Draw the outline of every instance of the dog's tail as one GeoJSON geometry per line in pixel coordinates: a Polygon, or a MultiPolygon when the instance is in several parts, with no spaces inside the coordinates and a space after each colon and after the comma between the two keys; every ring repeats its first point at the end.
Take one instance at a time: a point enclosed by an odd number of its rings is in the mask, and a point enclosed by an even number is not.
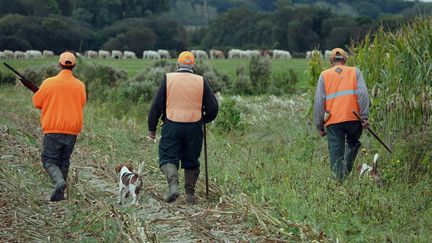
{"type": "Polygon", "coordinates": [[[378,173],[377,170],[377,162],[379,155],[377,152],[374,156],[372,170],[372,174],[376,174],[378,173]]]}
{"type": "Polygon", "coordinates": [[[137,173],[141,176],[143,174],[144,166],[144,161],[142,161],[138,168],[138,169],[137,173]]]}

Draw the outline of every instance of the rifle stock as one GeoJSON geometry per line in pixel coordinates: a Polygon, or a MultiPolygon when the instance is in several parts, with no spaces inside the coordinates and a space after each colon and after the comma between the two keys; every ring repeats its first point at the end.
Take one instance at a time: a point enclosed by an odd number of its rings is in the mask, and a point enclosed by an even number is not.
{"type": "Polygon", "coordinates": [[[3,64],[9,69],[13,72],[18,76],[20,80],[23,85],[34,93],[35,93],[40,89],[37,86],[27,79],[25,77],[12,67],[6,63],[4,62],[3,64]]]}

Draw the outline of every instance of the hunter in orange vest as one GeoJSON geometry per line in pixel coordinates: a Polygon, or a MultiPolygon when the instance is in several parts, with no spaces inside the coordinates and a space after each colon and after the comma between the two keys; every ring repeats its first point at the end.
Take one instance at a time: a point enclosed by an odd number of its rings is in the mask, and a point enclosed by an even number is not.
{"type": "Polygon", "coordinates": [[[345,66],[347,55],[343,49],[336,48],[331,51],[330,60],[332,67],[322,72],[319,78],[315,96],[314,113],[315,125],[322,137],[327,135],[328,145],[330,156],[331,168],[338,180],[341,181],[352,171],[354,161],[358,152],[360,145],[359,139],[362,133],[362,129],[368,127],[369,100],[367,88],[362,74],[360,70],[354,67],[345,66]],[[353,113],[354,109],[364,120],[363,125],[353,113]]]}
{"type": "Polygon", "coordinates": [[[41,109],[41,122],[44,134],[43,141],[43,148],[42,157],[43,167],[48,173],[55,185],[55,187],[50,199],[52,201],[59,201],[64,199],[64,195],[70,163],[70,157],[73,151],[77,136],[80,132],[83,126],[83,110],[86,103],[86,94],[84,84],[79,80],[73,76],[73,69],[76,64],[76,58],[74,53],[68,51],[61,54],[59,59],[59,63],[61,70],[56,76],[44,80],[40,88],[33,96],[33,103],[36,108],[41,109]]]}
{"type": "Polygon", "coordinates": [[[168,184],[168,192],[165,200],[170,203],[175,201],[179,195],[178,187],[179,181],[178,174],[178,170],[181,160],[181,167],[184,168],[184,185],[187,203],[194,203],[195,199],[194,195],[195,187],[200,171],[199,169],[200,165],[199,159],[201,152],[203,140],[203,123],[208,123],[216,118],[218,111],[218,104],[206,78],[193,73],[195,58],[191,52],[185,51],[179,55],[177,66],[177,72],[166,74],[154,99],[148,116],[149,138],[155,140],[158,120],[162,115],[163,124],[161,130],[161,138],[159,146],[159,165],[161,170],[166,176],[168,184]]]}

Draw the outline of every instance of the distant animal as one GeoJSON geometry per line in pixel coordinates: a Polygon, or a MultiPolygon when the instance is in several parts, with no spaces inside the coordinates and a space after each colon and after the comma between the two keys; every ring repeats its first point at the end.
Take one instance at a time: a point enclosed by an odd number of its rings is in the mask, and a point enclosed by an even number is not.
{"type": "Polygon", "coordinates": [[[247,53],[249,57],[259,57],[260,55],[260,51],[258,50],[246,50],[246,54],[247,53]]]}
{"type": "Polygon", "coordinates": [[[135,52],[131,51],[124,51],[123,56],[124,59],[135,59],[137,58],[135,52]]]}
{"type": "Polygon", "coordinates": [[[127,197],[131,194],[132,196],[132,200],[131,205],[139,205],[138,200],[138,196],[143,184],[141,176],[142,170],[142,166],[141,164],[137,173],[133,171],[133,166],[129,164],[120,164],[115,167],[116,172],[119,176],[119,188],[118,203],[121,205],[127,197]]]}
{"type": "Polygon", "coordinates": [[[25,52],[19,51],[15,51],[14,54],[14,58],[17,59],[22,59],[26,58],[26,56],[25,52]]]}
{"type": "Polygon", "coordinates": [[[159,49],[157,52],[159,53],[161,58],[163,58],[170,59],[171,57],[168,51],[166,50],[159,49]]]}
{"type": "Polygon", "coordinates": [[[151,50],[147,50],[143,52],[143,59],[148,59],[157,60],[161,59],[161,55],[156,51],[151,50]]]}
{"type": "Polygon", "coordinates": [[[99,50],[98,53],[98,57],[104,59],[109,58],[111,56],[109,51],[105,50],[99,50]]]}
{"type": "Polygon", "coordinates": [[[121,51],[117,50],[112,50],[111,53],[112,58],[117,59],[121,59],[123,57],[123,53],[121,51]]]}
{"type": "Polygon", "coordinates": [[[320,58],[324,57],[323,56],[321,51],[317,50],[313,50],[311,51],[307,51],[306,53],[306,57],[307,59],[311,59],[313,56],[318,55],[319,55],[320,58]]]}
{"type": "Polygon", "coordinates": [[[6,59],[6,56],[4,52],[2,51],[0,51],[0,59],[6,59]]]}
{"type": "Polygon", "coordinates": [[[97,58],[98,54],[97,52],[92,50],[89,50],[85,52],[85,57],[90,58],[97,58]]]}
{"type": "Polygon", "coordinates": [[[217,50],[213,49],[211,50],[210,51],[210,58],[213,59],[224,59],[225,57],[224,53],[220,50],[217,50]]]}
{"type": "Polygon", "coordinates": [[[276,59],[291,59],[292,57],[289,51],[282,50],[278,50],[276,49],[274,50],[273,51],[273,58],[276,59]]]}
{"type": "Polygon", "coordinates": [[[357,168],[358,173],[359,171],[359,177],[365,176],[369,176],[375,180],[376,181],[380,181],[380,177],[378,173],[377,164],[377,162],[379,155],[376,153],[374,156],[372,164],[372,166],[365,164],[359,165],[357,168]]]}
{"type": "Polygon", "coordinates": [[[331,50],[325,50],[324,55],[325,58],[328,59],[329,59],[331,52],[331,50]]]}
{"type": "Polygon", "coordinates": [[[43,52],[42,52],[44,57],[50,57],[54,56],[54,55],[53,51],[49,50],[43,50],[43,52]]]}
{"type": "Polygon", "coordinates": [[[42,52],[38,50],[28,50],[25,52],[26,58],[34,59],[38,59],[43,57],[42,52]]]}
{"type": "Polygon", "coordinates": [[[203,50],[191,50],[191,52],[197,60],[198,59],[208,59],[208,54],[203,50]]]}
{"type": "Polygon", "coordinates": [[[233,49],[229,50],[228,54],[228,58],[230,59],[234,58],[238,58],[245,59],[250,58],[250,54],[246,51],[238,49],[233,49]]]}
{"type": "Polygon", "coordinates": [[[14,58],[14,52],[10,50],[5,50],[3,51],[6,57],[6,59],[10,59],[14,58]]]}

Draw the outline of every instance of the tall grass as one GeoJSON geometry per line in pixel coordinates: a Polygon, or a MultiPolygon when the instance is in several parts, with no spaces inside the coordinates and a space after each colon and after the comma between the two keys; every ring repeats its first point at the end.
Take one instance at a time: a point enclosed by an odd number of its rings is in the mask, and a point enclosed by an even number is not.
{"type": "Polygon", "coordinates": [[[412,130],[418,130],[430,125],[432,117],[432,40],[432,18],[419,18],[412,23],[406,25],[394,33],[387,33],[382,31],[382,29],[372,36],[368,35],[363,42],[359,45],[352,48],[354,55],[354,61],[363,72],[366,81],[370,92],[372,103],[371,109],[374,120],[383,124],[390,130],[398,131],[407,129],[412,130]]]}

